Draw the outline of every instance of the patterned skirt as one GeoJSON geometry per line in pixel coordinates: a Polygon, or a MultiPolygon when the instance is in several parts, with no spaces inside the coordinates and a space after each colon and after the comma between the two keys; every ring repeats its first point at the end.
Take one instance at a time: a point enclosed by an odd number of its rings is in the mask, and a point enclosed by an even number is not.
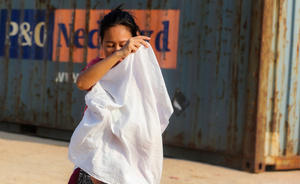
{"type": "Polygon", "coordinates": [[[68,184],[93,184],[93,183],[90,176],[86,172],[79,168],[76,168],[72,174],[69,180],[68,184]]]}

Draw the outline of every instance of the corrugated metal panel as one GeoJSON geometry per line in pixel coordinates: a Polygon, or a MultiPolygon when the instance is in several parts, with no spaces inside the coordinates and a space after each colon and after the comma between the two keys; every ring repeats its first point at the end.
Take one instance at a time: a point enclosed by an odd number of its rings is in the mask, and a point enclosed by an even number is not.
{"type": "MultiPolygon", "coordinates": [[[[181,26],[179,46],[180,50],[178,64],[178,73],[175,78],[176,84],[189,101],[190,103],[183,113],[174,117],[164,137],[167,145],[173,145],[190,148],[207,152],[219,154],[218,158],[212,157],[208,154],[200,156],[202,153],[198,153],[199,157],[194,158],[203,161],[208,161],[218,164],[242,168],[242,161],[244,152],[245,133],[250,130],[246,128],[246,123],[247,112],[250,116],[254,116],[247,110],[252,104],[251,97],[256,98],[257,86],[252,86],[248,87],[248,81],[257,80],[257,75],[252,73],[248,77],[248,73],[256,70],[255,65],[250,64],[250,60],[254,62],[258,62],[260,45],[259,38],[261,17],[256,18],[261,14],[260,3],[252,3],[252,1],[199,1],[197,5],[190,6],[191,2],[182,5],[184,10],[181,14],[183,25],[181,26]],[[251,103],[246,99],[250,97],[251,103]],[[253,20],[257,20],[254,25],[253,20]],[[253,6],[256,8],[248,8],[253,6]]],[[[174,96],[180,100],[180,96],[178,92],[178,97],[174,96]]],[[[252,135],[257,133],[251,131],[252,135]]],[[[254,160],[251,156],[250,160],[254,160]]]]}
{"type": "MultiPolygon", "coordinates": [[[[125,3],[123,8],[131,10],[135,14],[144,33],[152,36],[151,42],[160,63],[175,110],[168,128],[163,136],[166,147],[165,153],[169,155],[182,155],[199,160],[255,172],[265,171],[265,165],[275,166],[274,169],[291,168],[299,168],[299,101],[299,74],[299,3],[295,0],[270,0],[260,1],[236,0],[204,1],[190,0],[186,1],[132,0],[125,3]]],[[[40,132],[47,133],[46,128],[60,129],[58,137],[62,134],[61,130],[72,131],[80,121],[84,107],[84,92],[78,90],[74,83],[77,75],[90,59],[99,54],[99,41],[97,35],[97,21],[101,15],[118,6],[123,1],[73,0],[64,0],[6,1],[0,1],[0,78],[4,80],[0,84],[0,121],[13,122],[41,127],[40,132]]]]}
{"type": "MultiPolygon", "coordinates": [[[[265,72],[269,74],[267,78],[262,78],[262,80],[268,81],[268,85],[261,86],[265,92],[264,96],[267,105],[263,115],[266,116],[265,148],[266,164],[271,165],[276,169],[287,169],[300,168],[300,150],[299,146],[300,130],[299,124],[300,124],[299,116],[300,110],[300,86],[299,88],[300,77],[299,73],[300,69],[299,61],[300,17],[300,2],[293,0],[283,0],[279,1],[274,1],[274,5],[269,10],[274,12],[272,27],[270,26],[273,34],[270,36],[268,45],[270,49],[270,57],[262,62],[266,62],[267,67],[265,72]]],[[[266,19],[271,19],[270,17],[266,17],[266,19]]]]}

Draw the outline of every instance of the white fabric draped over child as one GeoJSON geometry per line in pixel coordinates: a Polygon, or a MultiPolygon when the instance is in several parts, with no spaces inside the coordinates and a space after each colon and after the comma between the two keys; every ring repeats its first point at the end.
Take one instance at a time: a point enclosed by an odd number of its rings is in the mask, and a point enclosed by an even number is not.
{"type": "Polygon", "coordinates": [[[173,110],[160,68],[154,53],[150,45],[150,48],[140,47],[136,53],[130,55],[123,61],[113,68],[97,83],[93,86],[92,90],[87,93],[85,100],[88,107],[82,120],[74,132],[69,147],[69,159],[76,165],[95,178],[106,183],[113,184],[159,184],[161,178],[163,158],[162,139],[161,135],[167,126],[173,110]]]}

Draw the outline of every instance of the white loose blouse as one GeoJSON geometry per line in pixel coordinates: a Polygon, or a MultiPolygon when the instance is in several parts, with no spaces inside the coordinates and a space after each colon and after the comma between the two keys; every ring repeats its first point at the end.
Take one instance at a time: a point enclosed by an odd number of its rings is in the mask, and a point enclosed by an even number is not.
{"type": "Polygon", "coordinates": [[[88,107],[83,118],[73,134],[71,140],[69,147],[69,159],[76,165],[93,177],[103,182],[110,184],[159,184],[161,178],[163,159],[162,138],[162,134],[169,122],[173,110],[161,71],[154,53],[150,45],[150,48],[140,47],[136,53],[130,55],[123,61],[106,73],[100,81],[95,84],[85,97],[85,102],[88,107]]]}

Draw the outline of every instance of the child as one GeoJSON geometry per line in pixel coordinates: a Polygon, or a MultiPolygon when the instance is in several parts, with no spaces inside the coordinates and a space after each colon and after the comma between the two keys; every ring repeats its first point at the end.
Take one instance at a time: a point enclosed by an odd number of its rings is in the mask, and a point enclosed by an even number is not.
{"type": "MultiPolygon", "coordinates": [[[[143,133],[143,131],[150,132],[153,130],[147,129],[147,126],[154,126],[153,124],[147,125],[146,123],[153,121],[153,117],[148,117],[148,112],[159,112],[154,115],[158,121],[165,118],[157,117],[163,114],[168,119],[172,113],[171,104],[165,89],[164,82],[159,82],[159,92],[152,93],[159,93],[160,97],[157,99],[161,102],[155,102],[159,105],[158,109],[152,109],[153,105],[148,109],[148,101],[144,108],[143,103],[139,101],[135,102],[130,102],[129,105],[133,106],[132,103],[138,104],[135,112],[146,112],[147,117],[137,118],[139,122],[134,126],[130,126],[129,131],[126,128],[126,117],[125,113],[130,113],[131,109],[116,111],[120,114],[118,117],[122,123],[122,128],[117,127],[121,132],[113,132],[112,137],[117,136],[116,140],[108,142],[101,142],[101,146],[96,147],[100,150],[90,150],[99,153],[104,161],[99,164],[95,156],[89,156],[92,158],[86,161],[91,168],[76,168],[68,183],[76,183],[80,180],[84,183],[88,183],[88,181],[82,181],[90,178],[94,184],[100,184],[105,182],[110,183],[158,183],[161,175],[162,154],[161,131],[157,132],[155,135],[160,135],[160,138],[153,138],[145,139],[150,143],[145,143],[149,150],[145,150],[143,143],[139,143],[134,137],[143,133]],[[126,140],[122,140],[125,134],[131,134],[132,130],[132,137],[129,137],[130,141],[126,140]],[[154,158],[148,158],[152,148],[155,148],[154,158]],[[128,171],[125,170],[125,160],[130,164],[126,167],[128,171]],[[148,163],[146,159],[157,162],[158,163],[148,163]],[[109,157],[114,154],[117,155],[115,159],[109,157]],[[146,119],[145,124],[139,125],[138,123],[142,123],[146,119]],[[118,158],[121,165],[117,166],[118,158]],[[121,174],[116,178],[116,172],[121,174]],[[152,165],[160,169],[153,169],[152,165]],[[131,158],[133,155],[140,158],[131,158]],[[102,144],[108,144],[108,146],[102,146],[102,144]],[[103,173],[95,173],[100,170],[103,173]],[[142,130],[135,130],[133,127],[142,130]],[[160,91],[164,90],[164,94],[160,91]],[[127,148],[119,148],[117,146],[127,148]],[[144,110],[141,111],[139,107],[144,110]],[[157,111],[164,111],[162,113],[157,111]],[[160,103],[164,103],[162,106],[160,103]],[[131,160],[137,160],[136,162],[131,160]],[[122,142],[117,143],[116,141],[122,142]],[[143,155],[145,152],[146,156],[143,155]],[[142,155],[139,151],[143,153],[142,155]],[[122,168],[122,163],[124,168],[122,168]]],[[[82,90],[89,90],[92,95],[96,94],[104,88],[104,93],[108,93],[114,102],[119,100],[114,99],[114,95],[111,95],[109,89],[105,89],[105,85],[101,81],[110,70],[118,65],[131,54],[136,53],[141,46],[147,49],[150,45],[146,42],[151,39],[146,36],[139,36],[140,31],[131,14],[122,10],[118,7],[105,16],[100,23],[100,37],[103,50],[105,55],[104,59],[97,58],[90,62],[78,77],[76,83],[77,87],[82,90]],[[97,84],[99,81],[103,88],[97,84]]],[[[83,156],[73,150],[80,146],[75,143],[79,135],[75,130],[70,143],[69,157],[77,166],[82,167],[75,161],[83,156]]],[[[130,90],[136,89],[139,93],[148,93],[144,96],[149,97],[148,92],[141,90],[137,87],[129,85],[130,90]]],[[[119,84],[114,83],[110,83],[108,88],[117,89],[119,84]]],[[[117,117],[112,112],[113,120],[117,117]]],[[[121,76],[120,80],[127,80],[121,76]]],[[[82,121],[89,121],[84,117],[82,121]]],[[[147,89],[143,83],[143,89],[147,89]]],[[[132,123],[132,120],[128,121],[128,123],[132,123]]],[[[116,125],[107,125],[111,127],[116,125]]],[[[90,98],[87,96],[86,101],[90,98]]],[[[100,119],[99,121],[107,121],[100,119]]],[[[104,137],[107,134],[103,133],[104,137]]],[[[152,79],[157,80],[156,77],[152,79]]],[[[131,101],[134,101],[133,97],[131,101]]],[[[158,130],[156,126],[155,130],[158,130]]],[[[156,85],[154,80],[154,85],[156,85]]],[[[87,154],[82,154],[87,156],[87,154]]]]}

